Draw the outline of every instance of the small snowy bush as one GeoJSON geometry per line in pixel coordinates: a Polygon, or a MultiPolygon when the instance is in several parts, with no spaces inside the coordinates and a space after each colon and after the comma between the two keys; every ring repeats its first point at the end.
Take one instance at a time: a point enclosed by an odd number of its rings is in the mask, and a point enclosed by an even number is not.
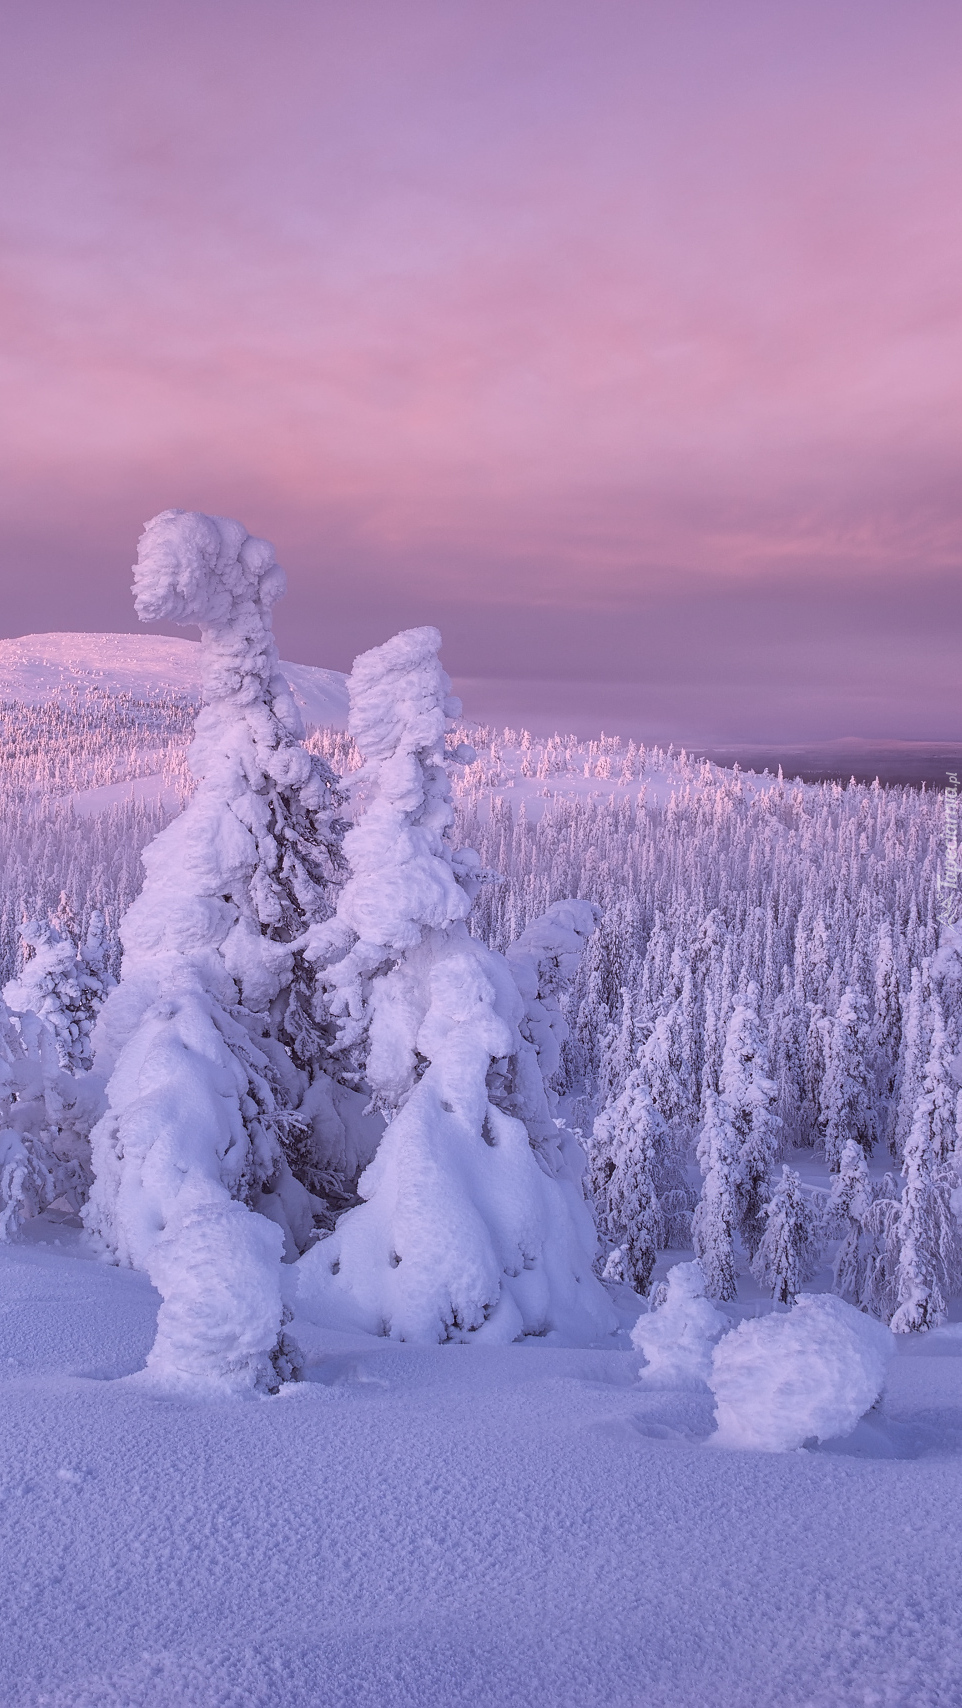
{"type": "Polygon", "coordinates": [[[717,1433],[711,1441],[721,1447],[782,1451],[800,1447],[809,1440],[824,1441],[848,1434],[881,1393],[895,1342],[888,1328],[833,1295],[802,1295],[791,1311],[744,1321],[715,1347],[709,1383],[716,1397],[717,1433]]]}
{"type": "Polygon", "coordinates": [[[730,1319],[715,1308],[705,1296],[705,1283],[700,1264],[696,1261],[674,1266],[668,1273],[664,1299],[655,1309],[639,1317],[631,1335],[632,1345],[644,1354],[646,1362],[642,1375],[649,1385],[670,1388],[701,1388],[710,1380],[712,1365],[712,1353],[716,1342],[730,1330],[730,1319]]]}

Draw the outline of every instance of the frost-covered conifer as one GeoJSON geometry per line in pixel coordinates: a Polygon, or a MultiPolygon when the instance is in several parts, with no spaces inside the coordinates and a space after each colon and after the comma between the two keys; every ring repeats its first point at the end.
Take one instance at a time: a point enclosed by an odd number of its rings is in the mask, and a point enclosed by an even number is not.
{"type": "Polygon", "coordinates": [[[671,1145],[669,1129],[652,1102],[644,1068],[636,1067],[618,1098],[596,1118],[589,1153],[590,1182],[600,1231],[621,1250],[621,1266],[626,1280],[641,1294],[647,1294],[657,1253],[666,1243],[666,1227],[657,1187],[658,1175],[663,1172],[671,1145]]]}
{"type": "Polygon", "coordinates": [[[889,1105],[894,1094],[896,1073],[901,1041],[901,1011],[898,978],[891,921],[887,918],[880,921],[875,962],[875,998],[873,1036],[876,1054],[875,1067],[877,1089],[882,1113],[887,1117],[889,1105]]]}
{"type": "MultiPolygon", "coordinates": [[[[0,998],[0,1241],[15,1238],[22,1223],[32,1218],[55,1199],[56,1190],[42,1133],[45,1125],[42,1095],[42,1067],[36,1050],[32,1058],[20,1030],[4,1001],[0,998]]],[[[55,1055],[52,1034],[44,1027],[50,1055],[55,1055]]]]}
{"type": "Polygon", "coordinates": [[[912,1124],[922,1087],[925,1066],[928,1056],[928,969],[912,967],[910,987],[904,1005],[901,1029],[901,1049],[898,1074],[899,1096],[893,1135],[893,1150],[896,1157],[901,1157],[912,1124]]]}
{"type": "Polygon", "coordinates": [[[605,1107],[620,1094],[634,1068],[638,1047],[638,1031],[633,1004],[633,993],[626,987],[621,988],[621,1012],[618,1024],[609,1026],[602,1041],[598,1086],[598,1097],[605,1107]]]}
{"type": "Polygon", "coordinates": [[[328,912],[326,881],[337,865],[337,799],[329,769],[304,748],[299,717],[279,667],[270,613],[285,584],[271,548],[234,521],[168,510],[146,525],[135,570],[136,607],[142,620],[166,619],[201,627],[204,698],[189,759],[198,786],[186,809],[144,852],[145,885],[123,921],[123,978],[103,1007],[95,1039],[97,1066],[109,1073],[108,1110],[92,1135],[95,1179],[84,1219],[116,1260],[146,1270],[163,1298],[150,1368],[165,1376],[215,1379],[240,1390],[272,1386],[290,1367],[283,1339],[279,1265],[286,1238],[291,1256],[312,1234],[311,1200],[291,1176],[282,1148],[291,1110],[307,1081],[282,1045],[302,1051],[301,1021],[310,1010],[311,972],[296,947],[308,925],[328,912]]]}
{"type": "Polygon", "coordinates": [[[870,1085],[871,1053],[866,1005],[862,996],[849,986],[842,995],[834,1021],[826,1027],[826,1065],[820,1093],[819,1125],[829,1169],[834,1172],[838,1168],[843,1148],[852,1139],[870,1155],[874,1140],[874,1112],[870,1085]]]}
{"type": "Polygon", "coordinates": [[[820,1003],[807,1002],[805,1006],[806,1024],[805,1037],[804,1094],[800,1125],[800,1132],[803,1142],[814,1144],[818,1136],[818,1127],[831,1021],[826,1016],[820,1003]]]}
{"type": "Polygon", "coordinates": [[[705,1118],[698,1142],[697,1155],[703,1178],[702,1192],[693,1216],[693,1245],[704,1279],[706,1296],[723,1302],[733,1300],[737,1293],[734,1247],[739,1218],[740,1146],[727,1105],[707,1084],[704,1092],[705,1118]]]}
{"type": "Polygon", "coordinates": [[[593,903],[576,899],[555,902],[538,918],[504,951],[526,1005],[525,1035],[535,1047],[542,1077],[553,1107],[555,1100],[550,1086],[560,1066],[562,1050],[570,1031],[562,1010],[562,998],[576,978],[587,944],[601,922],[601,909],[593,903]]]}
{"type": "Polygon", "coordinates": [[[752,1271],[759,1284],[769,1289],[774,1300],[784,1303],[793,1301],[804,1281],[810,1279],[816,1268],[819,1254],[819,1244],[810,1209],[802,1195],[800,1175],[784,1164],[781,1177],[769,1202],[764,1208],[765,1229],[752,1262],[752,1271]]]}
{"type": "Polygon", "coordinates": [[[806,1017],[803,1006],[799,1008],[796,991],[792,987],[788,966],[783,966],[781,988],[769,1021],[769,1056],[773,1078],[778,1088],[777,1112],[782,1125],[783,1138],[790,1143],[800,1145],[811,1141],[805,1122],[806,1017]]]}
{"type": "Polygon", "coordinates": [[[351,679],[351,732],[363,756],[363,808],[344,844],[351,871],[332,921],[312,932],[309,953],[321,971],[344,1051],[351,1051],[389,1121],[375,1157],[357,1184],[363,1202],[340,1217],[334,1232],[299,1261],[299,1297],[306,1314],[407,1340],[487,1339],[503,1342],[552,1331],[581,1342],[608,1333],[615,1319],[592,1267],[594,1236],[590,1214],[569,1168],[541,1144],[541,1128],[550,1118],[542,1084],[533,1132],[511,1107],[529,1108],[539,1047],[521,1032],[532,1016],[505,959],[468,934],[465,921],[477,881],[477,857],[453,852],[448,838],[453,815],[444,759],[445,726],[458,709],[437,655],[441,636],[429,627],[405,632],[356,660],[351,679]]]}
{"type": "Polygon", "coordinates": [[[25,923],[20,929],[27,956],[21,973],[4,987],[3,997],[9,1007],[19,1013],[33,1012],[51,1028],[60,1067],[71,1072],[85,1071],[91,1064],[91,1032],[106,993],[102,962],[103,916],[97,911],[92,915],[86,944],[80,950],[67,929],[51,921],[35,920],[25,923]]]}
{"type": "Polygon", "coordinates": [[[489,1073],[489,1087],[494,1101],[504,1110],[522,1120],[538,1153],[556,1175],[566,1171],[572,1181],[580,1182],[586,1158],[573,1133],[557,1115],[558,1094],[555,1088],[569,1029],[560,1004],[577,975],[586,946],[599,926],[602,911],[595,904],[578,899],[554,902],[541,917],[533,921],[504,953],[525,1006],[519,1030],[525,1044],[530,1045],[505,1062],[494,1063],[489,1073]]]}
{"type": "Polygon", "coordinates": [[[668,1015],[658,1016],[642,1049],[642,1058],[653,1103],[665,1122],[676,1127],[683,1123],[689,1108],[682,1072],[681,1043],[677,1021],[679,1004],[675,1001],[668,1015]]]}
{"type": "Polygon", "coordinates": [[[944,1318],[948,1300],[962,1279],[962,1232],[951,1208],[951,1195],[959,1184],[959,1168],[954,1154],[956,1138],[955,1121],[956,1088],[949,1075],[947,1038],[940,1010],[933,992],[930,1051],[913,1120],[903,1151],[904,1184],[898,1221],[898,1303],[891,1325],[895,1332],[913,1332],[937,1326],[944,1318]]]}
{"type": "Polygon", "coordinates": [[[730,1115],[738,1144],[739,1166],[739,1232],[749,1256],[753,1257],[764,1232],[763,1209],[768,1200],[770,1172],[777,1153],[779,1124],[774,1108],[778,1089],[768,1077],[757,1012],[757,991],[752,986],[738,1002],[728,1026],[721,1075],[721,1093],[730,1115]]]}
{"type": "Polygon", "coordinates": [[[864,1299],[867,1257],[864,1234],[869,1210],[873,1200],[865,1151],[854,1139],[848,1139],[843,1146],[827,1209],[827,1219],[832,1233],[840,1236],[841,1240],[834,1267],[834,1291],[855,1304],[862,1304],[864,1299]]]}

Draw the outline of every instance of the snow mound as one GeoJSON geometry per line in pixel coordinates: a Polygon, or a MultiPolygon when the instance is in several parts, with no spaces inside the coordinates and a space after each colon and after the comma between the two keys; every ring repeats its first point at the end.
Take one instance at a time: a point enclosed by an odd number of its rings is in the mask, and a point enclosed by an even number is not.
{"type": "Polygon", "coordinates": [[[646,1385],[670,1388],[700,1388],[711,1381],[712,1353],[716,1343],[731,1327],[729,1318],[717,1310],[704,1295],[704,1278],[699,1262],[675,1265],[668,1273],[664,1303],[639,1318],[631,1334],[632,1345],[644,1354],[646,1364],[642,1372],[646,1385]]]}
{"type": "MultiPolygon", "coordinates": [[[[129,695],[135,699],[185,697],[199,702],[201,689],[201,649],[196,642],[157,635],[67,632],[30,635],[0,641],[0,701],[16,700],[33,706],[70,698],[73,694],[129,695]]],[[[346,679],[342,673],[318,667],[284,662],[280,666],[306,725],[346,729],[348,709],[346,679]]]]}
{"type": "Polygon", "coordinates": [[[849,1434],[881,1393],[895,1345],[891,1332],[877,1321],[832,1295],[801,1295],[791,1311],[748,1320],[722,1339],[713,1354],[710,1385],[716,1397],[717,1434],[711,1440],[717,1446],[777,1452],[797,1448],[813,1438],[820,1442],[849,1434]]]}

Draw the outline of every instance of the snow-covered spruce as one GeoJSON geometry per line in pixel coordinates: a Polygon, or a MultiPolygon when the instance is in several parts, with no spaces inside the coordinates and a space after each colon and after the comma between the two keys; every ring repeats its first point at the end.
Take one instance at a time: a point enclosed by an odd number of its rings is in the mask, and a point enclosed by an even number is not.
{"type": "Polygon", "coordinates": [[[738,1138],[726,1102],[707,1085],[705,1094],[706,1116],[698,1141],[697,1156],[703,1177],[702,1191],[692,1219],[694,1251],[702,1270],[706,1296],[724,1302],[734,1300],[737,1294],[734,1248],[738,1225],[740,1151],[738,1138]]]}
{"type": "Polygon", "coordinates": [[[956,1128],[956,1087],[949,1070],[950,1051],[940,1005],[934,991],[930,996],[930,1048],[912,1124],[904,1145],[903,1160],[904,1185],[897,1225],[898,1257],[897,1278],[898,1304],[890,1325],[895,1332],[912,1332],[936,1327],[944,1320],[949,1299],[962,1283],[962,1228],[952,1210],[952,1196],[962,1180],[962,1161],[956,1128]]]}
{"type": "Polygon", "coordinates": [[[777,1096],[777,1086],[768,1078],[757,1012],[758,992],[752,987],[737,1004],[728,1025],[721,1071],[721,1093],[731,1119],[738,1146],[739,1167],[738,1182],[739,1233],[749,1256],[753,1257],[764,1232],[764,1208],[770,1196],[770,1173],[777,1152],[779,1121],[773,1111],[777,1096]]]}
{"type": "Polygon", "coordinates": [[[64,920],[31,920],[20,926],[26,957],[21,973],[4,987],[3,998],[12,1011],[37,1014],[52,1030],[59,1067],[74,1073],[91,1068],[91,1033],[108,988],[103,966],[103,914],[93,912],[84,945],[78,946],[64,920]]]}
{"type": "Polygon", "coordinates": [[[52,1033],[38,1021],[32,1052],[4,1001],[0,997],[0,1240],[15,1238],[21,1226],[53,1201],[56,1193],[45,1136],[46,1124],[43,1096],[43,1068],[37,1044],[42,1040],[48,1056],[56,1060],[52,1033]]]}
{"type": "Polygon", "coordinates": [[[752,1272],[759,1283],[767,1289],[776,1302],[789,1303],[794,1300],[804,1282],[811,1279],[817,1267],[821,1249],[815,1213],[802,1194],[800,1175],[783,1164],[781,1177],[769,1202],[764,1209],[765,1229],[752,1262],[752,1272]]]}
{"type": "MultiPolygon", "coordinates": [[[[458,708],[438,659],[439,633],[429,627],[406,632],[357,659],[351,679],[351,731],[366,761],[360,779],[364,809],[344,843],[351,870],[332,922],[313,931],[309,952],[322,968],[344,1051],[353,1052],[389,1122],[377,1153],[358,1184],[363,1203],[341,1216],[334,1233],[299,1260],[299,1305],[309,1317],[421,1343],[474,1338],[507,1343],[524,1335],[550,1333],[584,1344],[614,1329],[613,1309],[592,1270],[594,1231],[577,1179],[549,1141],[552,1123],[538,1055],[553,1061],[545,956],[532,940],[519,953],[527,1002],[505,959],[469,935],[465,922],[477,880],[477,859],[469,851],[453,854],[448,837],[453,816],[444,759],[445,728],[458,708]]],[[[557,917],[551,935],[556,972],[565,972],[557,917]]],[[[566,925],[569,954],[585,932],[566,925]]]]}
{"type": "Polygon", "coordinates": [[[842,995],[834,1020],[826,1025],[826,1054],[825,1071],[819,1098],[819,1127],[829,1168],[833,1171],[838,1169],[843,1148],[848,1141],[855,1141],[870,1155],[875,1140],[875,1116],[871,1082],[873,1062],[866,1004],[858,992],[848,986],[842,995]]]}
{"type": "Polygon", "coordinates": [[[833,1283],[835,1292],[855,1304],[861,1304],[864,1298],[868,1253],[866,1248],[865,1231],[868,1214],[873,1198],[865,1152],[859,1144],[850,1138],[843,1146],[827,1207],[827,1222],[831,1234],[841,1239],[834,1264],[833,1283]]]}
{"type": "Polygon", "coordinates": [[[590,1179],[599,1231],[619,1248],[621,1275],[639,1294],[647,1294],[658,1251],[665,1246],[665,1223],[657,1188],[657,1176],[671,1142],[668,1127],[652,1102],[644,1067],[635,1068],[620,1096],[595,1120],[589,1154],[590,1179]]]}
{"type": "Polygon", "coordinates": [[[251,537],[237,521],[168,510],[146,525],[135,570],[136,607],[141,618],[200,625],[205,699],[189,760],[199,785],[187,808],[144,852],[145,886],[123,921],[123,976],[102,1010],[95,1038],[97,1065],[109,1073],[108,1111],[93,1133],[94,1181],[85,1222],[118,1261],[146,1270],[163,1297],[149,1368],[158,1376],[210,1379],[244,1391],[273,1386],[289,1366],[282,1328],[279,1266],[286,1239],[296,1250],[312,1233],[311,1200],[290,1174],[282,1146],[288,1113],[306,1083],[283,1044],[302,1049],[302,1033],[289,1025],[293,1005],[301,1028],[310,1017],[310,971],[292,945],[329,908],[324,887],[337,859],[336,797],[330,770],[304,749],[299,716],[279,668],[269,613],[285,584],[269,543],[251,537]]]}

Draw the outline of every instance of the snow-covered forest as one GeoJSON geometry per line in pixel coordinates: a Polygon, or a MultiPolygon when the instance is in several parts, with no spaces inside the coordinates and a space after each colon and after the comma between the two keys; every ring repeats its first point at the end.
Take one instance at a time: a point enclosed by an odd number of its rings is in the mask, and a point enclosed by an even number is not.
{"type": "Polygon", "coordinates": [[[41,663],[17,664],[2,714],[0,1109],[1,1576],[11,1601],[34,1596],[5,1699],[18,1708],[182,1708],[183,1703],[356,1708],[611,1708],[881,1703],[936,1708],[952,1701],[962,1657],[951,1633],[958,1574],[945,1568],[944,1515],[958,1496],[962,953],[945,905],[942,797],[916,789],[821,785],[723,771],[679,751],[467,725],[441,664],[437,629],[408,629],[359,656],[348,680],[280,666],[270,621],[284,582],[269,545],[223,518],[166,511],[146,527],[134,576],[138,614],[200,627],[203,643],[162,664],[112,681],[95,637],[88,673],[62,670],[66,637],[37,637],[41,663]]]}
{"type": "MultiPolygon", "coordinates": [[[[601,919],[560,1002],[568,1030],[552,1080],[553,1092],[590,1153],[593,1204],[611,1275],[645,1290],[658,1249],[699,1246],[722,1298],[732,1296],[739,1250],[777,1294],[835,1240],[843,1240],[836,1279],[840,1292],[888,1321],[913,1297],[912,1322],[936,1320],[962,1283],[951,1214],[960,989],[940,910],[945,811],[939,793],[898,787],[814,785],[723,770],[685,755],[606,738],[587,742],[461,724],[451,729],[449,749],[471,743],[474,757],[449,765],[455,817],[450,845],[476,848],[483,873],[467,920],[471,936],[502,953],[555,903],[576,896],[596,905],[601,919]],[[742,1102],[767,1086],[763,1138],[730,1135],[742,1102]],[[925,1283],[903,1272],[919,1216],[931,1228],[925,1283]],[[767,1205],[773,1230],[794,1207],[796,1255],[772,1260],[767,1205]],[[739,1184],[746,1141],[759,1147],[757,1183],[739,1184]],[[746,1059],[736,1090],[725,1049],[746,1059]],[[638,1145],[652,1156],[636,1177],[638,1145]]],[[[0,972],[14,1005],[35,1002],[39,968],[52,951],[34,939],[39,929],[83,945],[96,933],[96,977],[115,980],[120,970],[119,923],[142,887],[141,852],[184,808],[196,785],[185,760],[198,706],[186,692],[144,698],[76,688],[38,705],[3,705],[0,927],[0,972]]],[[[358,810],[359,750],[346,730],[313,727],[305,747],[341,777],[345,821],[358,810]]],[[[327,1222],[355,1195],[360,1157],[349,1152],[316,1158],[308,1179],[327,1202],[327,1222]]]]}

